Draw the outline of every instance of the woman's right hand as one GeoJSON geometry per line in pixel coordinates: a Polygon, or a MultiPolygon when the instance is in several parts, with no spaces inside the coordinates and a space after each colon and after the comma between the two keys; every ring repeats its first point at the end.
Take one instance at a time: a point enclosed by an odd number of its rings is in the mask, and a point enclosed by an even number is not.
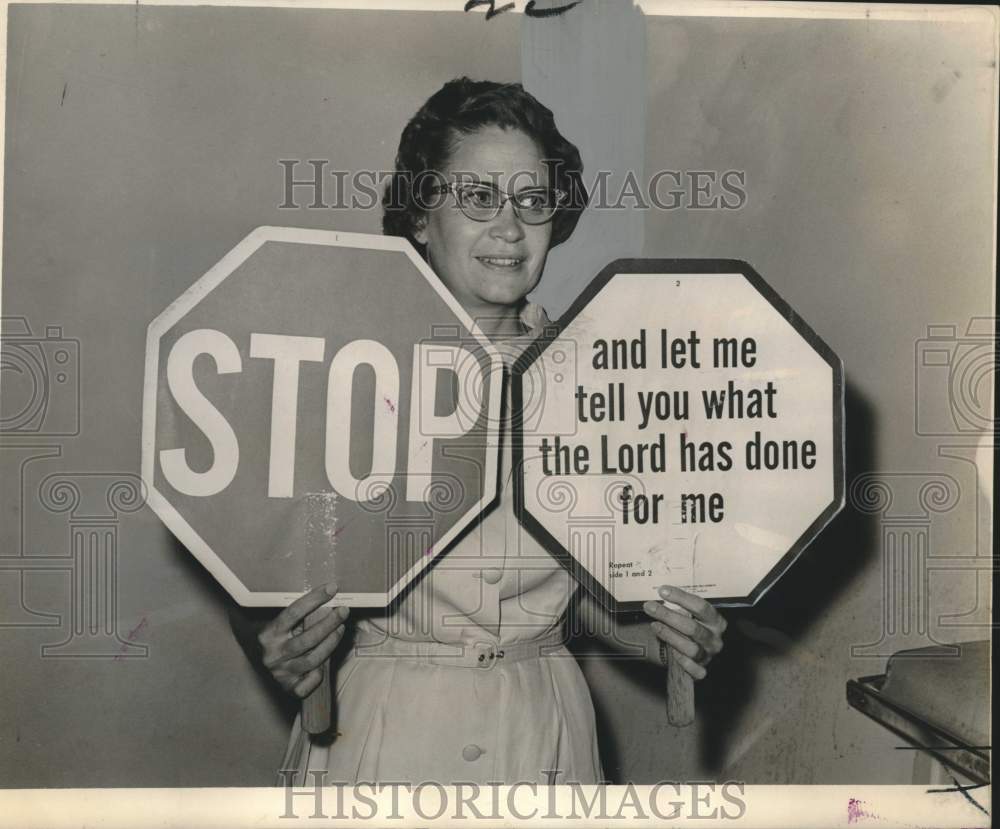
{"type": "Polygon", "coordinates": [[[327,608],[322,617],[306,626],[304,621],[308,615],[320,608],[337,594],[337,586],[331,582],[304,595],[288,606],[258,634],[258,639],[263,649],[263,663],[283,689],[304,699],[320,684],[322,677],[322,666],[330,657],[343,637],[349,611],[347,607],[327,608]]]}

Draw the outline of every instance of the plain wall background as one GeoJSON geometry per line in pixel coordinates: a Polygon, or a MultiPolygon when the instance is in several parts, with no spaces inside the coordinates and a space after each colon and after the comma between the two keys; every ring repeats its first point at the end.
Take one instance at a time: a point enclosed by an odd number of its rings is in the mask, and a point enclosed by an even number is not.
{"type": "MultiPolygon", "coordinates": [[[[393,13],[259,9],[20,6],[9,11],[2,314],[27,318],[38,337],[51,325],[80,342],[80,436],[7,433],[0,443],[0,580],[0,689],[0,782],[3,786],[268,785],[285,746],[284,712],[237,647],[226,622],[226,596],[145,508],[118,522],[117,631],[149,649],[146,658],[42,658],[41,648],[68,638],[71,583],[66,569],[22,573],[10,556],[68,556],[73,515],[44,508],[36,493],[45,476],[58,472],[103,496],[93,473],[137,474],[146,324],[253,228],[266,223],[378,233],[378,211],[282,210],[282,158],[323,158],[339,169],[387,169],[404,123],[430,93],[455,75],[519,81],[527,26],[578,24],[450,13],[393,13]]],[[[950,510],[933,514],[929,529],[933,555],[988,555],[989,505],[970,463],[940,455],[942,446],[974,446],[975,436],[923,437],[914,429],[915,347],[931,324],[954,324],[962,334],[971,317],[990,314],[996,19],[985,13],[974,23],[645,18],[645,177],[657,170],[746,170],[748,203],[738,211],[649,211],[643,218],[644,256],[745,258],[844,359],[847,379],[848,483],[867,471],[951,477],[961,492],[950,510]]],[[[598,710],[606,771],[614,780],[737,779],[758,783],[909,783],[912,755],[845,703],[845,680],[883,671],[885,653],[930,642],[926,635],[893,636],[863,659],[849,649],[882,639],[884,578],[880,518],[848,507],[756,609],[731,611],[727,649],[699,688],[699,721],[684,731],[666,725],[660,673],[604,659],[585,642],[580,646],[598,710]]],[[[985,638],[988,613],[975,570],[939,571],[930,580],[931,635],[939,641],[985,638]],[[969,614],[949,628],[935,621],[942,614],[969,614]]],[[[581,241],[578,261],[571,242],[554,256],[537,296],[556,316],[609,258],[581,241]]],[[[51,420],[72,404],[53,396],[51,420]]],[[[588,135],[570,135],[587,152],[588,135]]]]}

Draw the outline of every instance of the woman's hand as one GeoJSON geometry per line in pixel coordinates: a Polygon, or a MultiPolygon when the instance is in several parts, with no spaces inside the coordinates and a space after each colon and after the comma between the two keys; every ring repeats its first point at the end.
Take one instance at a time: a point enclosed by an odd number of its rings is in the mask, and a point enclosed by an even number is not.
{"type": "Polygon", "coordinates": [[[322,677],[322,666],[331,655],[343,637],[349,611],[347,607],[328,608],[322,618],[305,627],[304,621],[308,615],[319,608],[337,594],[337,586],[333,583],[315,589],[301,597],[287,607],[259,633],[258,639],[263,649],[263,663],[283,689],[304,699],[320,684],[322,677]]]}
{"type": "Polygon", "coordinates": [[[643,609],[654,621],[650,624],[655,637],[662,643],[674,649],[678,655],[678,661],[687,673],[697,680],[703,679],[707,674],[706,665],[723,647],[722,636],[727,626],[727,622],[713,605],[700,597],[678,588],[664,586],[657,591],[663,599],[679,606],[691,614],[675,610],[654,601],[645,602],[643,609]]]}

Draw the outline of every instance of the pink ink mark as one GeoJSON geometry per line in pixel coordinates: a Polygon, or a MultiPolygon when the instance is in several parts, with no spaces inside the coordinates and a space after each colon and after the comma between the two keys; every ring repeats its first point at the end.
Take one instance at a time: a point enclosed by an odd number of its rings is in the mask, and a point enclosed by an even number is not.
{"type": "Polygon", "coordinates": [[[395,413],[396,409],[395,405],[388,397],[384,397],[384,401],[386,404],[390,412],[395,413]]]}
{"type": "Polygon", "coordinates": [[[424,556],[428,556],[432,555],[433,551],[433,547],[430,547],[424,552],[424,556]]]}
{"type": "Polygon", "coordinates": [[[877,815],[862,808],[864,801],[850,797],[848,804],[848,823],[853,824],[859,821],[863,818],[879,819],[877,815]]]}
{"type": "Polygon", "coordinates": [[[126,652],[128,644],[131,643],[142,629],[146,627],[148,620],[146,616],[143,616],[139,623],[134,628],[130,630],[125,639],[125,641],[121,646],[118,653],[113,657],[117,661],[126,652]]]}
{"type": "Polygon", "coordinates": [[[352,519],[345,522],[336,528],[331,535],[331,539],[335,538],[346,529],[350,526],[354,519],[352,519]]]}

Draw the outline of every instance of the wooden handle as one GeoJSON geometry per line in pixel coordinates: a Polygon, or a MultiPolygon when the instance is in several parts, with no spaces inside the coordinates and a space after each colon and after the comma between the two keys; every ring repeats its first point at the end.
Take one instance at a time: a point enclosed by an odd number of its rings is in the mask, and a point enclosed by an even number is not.
{"type": "MultiPolygon", "coordinates": [[[[304,730],[310,734],[317,735],[328,731],[331,725],[333,709],[333,701],[330,660],[328,658],[321,667],[322,677],[319,685],[302,701],[302,723],[304,730]]],[[[306,621],[307,628],[324,618],[327,612],[321,608],[308,615],[306,621]]]]}
{"type": "Polygon", "coordinates": [[[667,647],[667,671],[666,686],[668,722],[674,726],[683,727],[691,725],[694,720],[694,687],[693,678],[684,669],[677,659],[677,652],[672,648],[667,647]]]}

